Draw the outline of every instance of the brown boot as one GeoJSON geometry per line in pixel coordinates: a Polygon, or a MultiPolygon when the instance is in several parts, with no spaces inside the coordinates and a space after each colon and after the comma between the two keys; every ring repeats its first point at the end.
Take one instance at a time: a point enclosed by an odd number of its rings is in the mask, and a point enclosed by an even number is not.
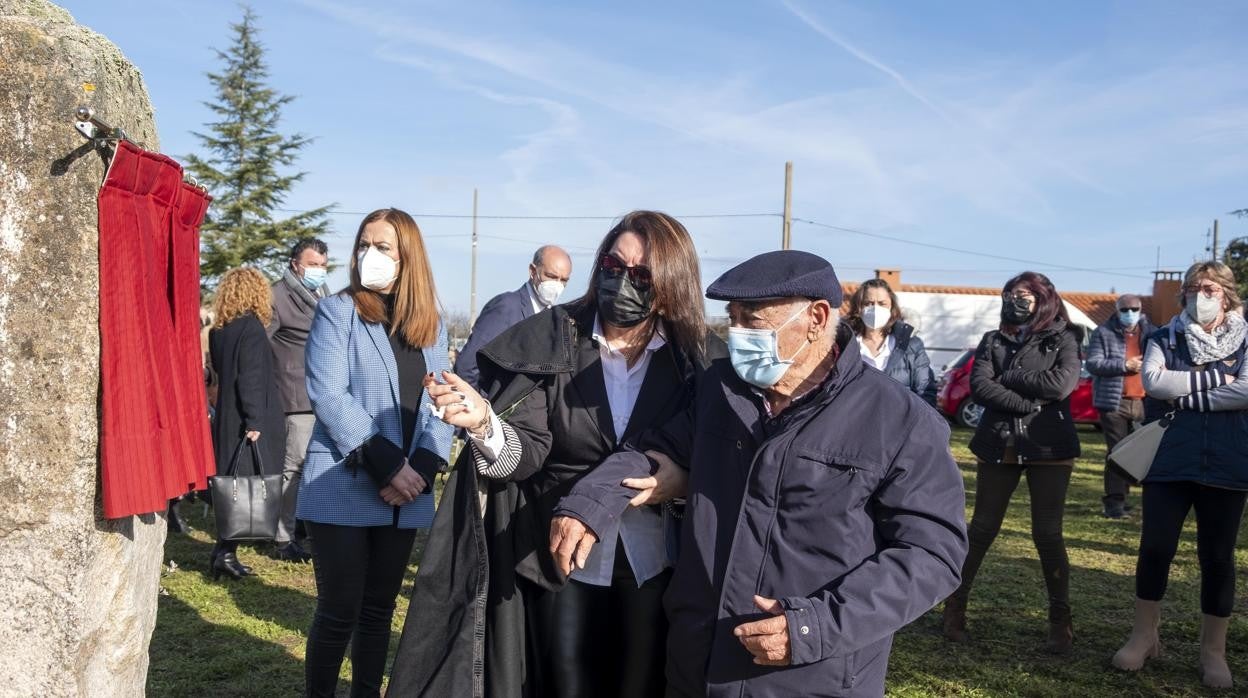
{"type": "Polygon", "coordinates": [[[1202,618],[1200,641],[1200,672],[1203,684],[1208,687],[1218,689],[1228,689],[1233,687],[1232,677],[1225,656],[1227,631],[1230,619],[1205,614],[1202,618]]]}
{"type": "Polygon", "coordinates": [[[970,640],[966,628],[966,613],[967,603],[966,599],[955,596],[951,596],[946,599],[943,611],[942,635],[949,641],[961,643],[970,640]]]}
{"type": "Polygon", "coordinates": [[[1160,601],[1145,601],[1137,598],[1135,602],[1135,612],[1133,628],[1127,641],[1116,653],[1111,660],[1112,666],[1125,671],[1139,671],[1148,659],[1160,656],[1161,650],[1159,639],[1160,601]]]}
{"type": "Polygon", "coordinates": [[[1070,610],[1068,606],[1051,606],[1049,613],[1049,633],[1046,648],[1047,653],[1062,655],[1068,654],[1072,651],[1074,636],[1070,610]]]}

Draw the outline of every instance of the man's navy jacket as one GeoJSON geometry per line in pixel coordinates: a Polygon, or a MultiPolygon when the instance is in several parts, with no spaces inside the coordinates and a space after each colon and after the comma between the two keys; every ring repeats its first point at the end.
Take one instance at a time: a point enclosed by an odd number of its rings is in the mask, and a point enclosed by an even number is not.
{"type": "Polygon", "coordinates": [[[774,419],[767,418],[760,395],[737,377],[728,360],[715,361],[699,381],[693,410],[660,432],[649,432],[587,474],[555,511],[578,518],[594,530],[622,512],[632,491],[618,485],[623,478],[649,474],[649,462],[639,451],[655,449],[690,467],[689,491],[676,570],[665,599],[670,623],[667,664],[669,696],[882,696],[893,633],[933,607],[957,587],[967,547],[963,480],[949,449],[949,426],[931,407],[880,371],[865,370],[856,344],[841,331],[836,369],[823,385],[795,402],[774,419]],[[788,667],[757,666],[732,631],[740,624],[764,618],[753,602],[754,594],[780,600],[787,616],[792,661],[788,667]]]}
{"type": "Polygon", "coordinates": [[[527,283],[514,291],[505,292],[494,297],[483,307],[474,324],[469,338],[459,354],[454,366],[454,372],[475,388],[479,388],[479,371],[477,363],[477,352],[505,330],[534,314],[527,283]]]}

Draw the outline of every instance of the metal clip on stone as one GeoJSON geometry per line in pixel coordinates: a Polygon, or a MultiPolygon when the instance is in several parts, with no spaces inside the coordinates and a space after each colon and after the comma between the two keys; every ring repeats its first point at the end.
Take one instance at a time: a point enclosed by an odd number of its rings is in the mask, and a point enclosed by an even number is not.
{"type": "Polygon", "coordinates": [[[93,109],[87,106],[79,106],[74,113],[74,119],[75,127],[79,133],[92,142],[94,147],[101,149],[113,146],[119,140],[130,140],[124,130],[110,126],[95,116],[93,109]]]}

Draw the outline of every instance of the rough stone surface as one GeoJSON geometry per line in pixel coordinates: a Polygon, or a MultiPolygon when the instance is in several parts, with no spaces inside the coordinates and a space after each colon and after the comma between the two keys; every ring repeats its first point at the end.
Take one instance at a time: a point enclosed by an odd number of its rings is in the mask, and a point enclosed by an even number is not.
{"type": "Polygon", "coordinates": [[[165,528],[163,517],[154,515],[117,521],[103,520],[97,481],[97,447],[99,368],[97,241],[97,193],[105,172],[101,158],[87,149],[70,156],[87,142],[73,129],[71,115],[78,104],[89,104],[110,124],[124,128],[135,140],[157,148],[152,108],[140,75],[111,42],[76,23],[66,11],[42,0],[0,0],[0,233],[0,629],[0,696],[141,696],[145,691],[149,643],[155,622],[165,528]]]}

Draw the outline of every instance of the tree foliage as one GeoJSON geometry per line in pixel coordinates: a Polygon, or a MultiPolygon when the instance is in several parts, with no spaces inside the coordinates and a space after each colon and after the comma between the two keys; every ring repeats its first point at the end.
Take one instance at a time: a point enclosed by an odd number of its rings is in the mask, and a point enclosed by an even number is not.
{"type": "Polygon", "coordinates": [[[1241,237],[1229,241],[1222,252],[1222,261],[1230,267],[1234,274],[1236,280],[1240,298],[1248,298],[1248,238],[1241,237]]]}
{"type": "Polygon", "coordinates": [[[246,6],[241,23],[231,24],[233,39],[228,50],[215,52],[224,69],[206,74],[216,91],[216,101],[204,103],[219,119],[207,124],[207,133],[193,132],[203,146],[204,154],[187,156],[187,169],[214,198],[201,229],[201,275],[206,288],[212,288],[223,272],[241,265],[254,265],[276,278],[284,270],[288,250],[299,237],[322,237],[330,231],[327,213],[333,204],[281,218],[275,215],[294,186],[304,178],[305,172],[289,172],[299,153],[312,139],[302,134],[284,135],[279,131],[282,109],[294,99],[266,85],[269,76],[262,45],[258,40],[255,14],[246,6]]]}

